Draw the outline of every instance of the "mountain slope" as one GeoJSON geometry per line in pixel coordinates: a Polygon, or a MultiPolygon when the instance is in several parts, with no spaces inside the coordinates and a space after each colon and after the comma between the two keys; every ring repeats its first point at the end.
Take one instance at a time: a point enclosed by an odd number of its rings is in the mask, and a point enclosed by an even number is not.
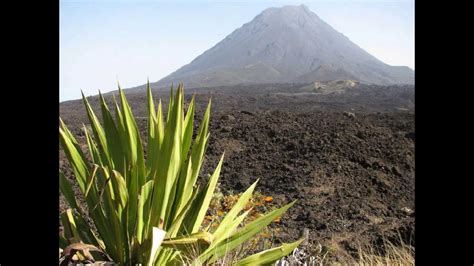
{"type": "Polygon", "coordinates": [[[184,82],[189,87],[233,85],[237,84],[302,82],[323,81],[339,79],[355,79],[362,82],[386,85],[402,83],[413,84],[414,80],[414,71],[406,67],[396,67],[385,64],[362,49],[322,20],[305,6],[287,6],[280,8],[270,8],[265,10],[251,21],[233,32],[216,45],[173,73],[154,84],[160,87],[167,87],[172,83],[184,82]]]}

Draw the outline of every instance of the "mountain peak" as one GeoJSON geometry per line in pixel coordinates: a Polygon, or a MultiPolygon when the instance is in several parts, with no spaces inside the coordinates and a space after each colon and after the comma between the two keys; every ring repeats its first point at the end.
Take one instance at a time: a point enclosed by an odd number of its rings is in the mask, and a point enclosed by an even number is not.
{"type": "Polygon", "coordinates": [[[280,9],[285,10],[296,12],[308,13],[312,13],[309,8],[306,5],[302,4],[300,5],[287,5],[280,8],[280,9]]]}
{"type": "Polygon", "coordinates": [[[288,5],[280,7],[274,7],[268,8],[261,12],[255,19],[256,20],[262,19],[263,20],[270,20],[285,21],[287,22],[291,20],[304,19],[319,18],[315,13],[311,12],[307,6],[303,4],[299,5],[288,5]]]}
{"type": "Polygon", "coordinates": [[[167,86],[172,82],[176,83],[183,81],[189,85],[196,87],[230,85],[246,83],[280,83],[334,79],[354,79],[366,83],[386,84],[403,83],[413,83],[414,72],[408,69],[393,67],[385,64],[362,49],[321,19],[305,5],[267,8],[249,22],[234,31],[221,41],[188,64],[158,82],[160,86],[167,86]]]}

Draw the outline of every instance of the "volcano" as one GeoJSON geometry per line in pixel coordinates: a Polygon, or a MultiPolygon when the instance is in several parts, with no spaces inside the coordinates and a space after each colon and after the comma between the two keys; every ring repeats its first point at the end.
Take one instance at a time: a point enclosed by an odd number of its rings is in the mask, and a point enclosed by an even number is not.
{"type": "Polygon", "coordinates": [[[188,87],[209,87],[245,84],[280,83],[306,83],[318,81],[343,80],[356,80],[363,83],[382,85],[401,84],[414,84],[414,71],[406,66],[391,66],[379,60],[358,46],[341,33],[337,31],[311,11],[305,5],[266,9],[252,20],[233,32],[221,41],[186,65],[180,68],[166,77],[151,85],[155,87],[169,87],[171,83],[183,82],[188,87]]]}

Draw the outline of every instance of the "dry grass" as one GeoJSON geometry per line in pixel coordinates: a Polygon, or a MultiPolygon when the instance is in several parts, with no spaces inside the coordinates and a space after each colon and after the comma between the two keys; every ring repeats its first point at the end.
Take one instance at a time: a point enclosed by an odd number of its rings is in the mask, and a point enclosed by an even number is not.
{"type": "Polygon", "coordinates": [[[415,248],[407,244],[400,240],[392,242],[387,239],[383,239],[382,243],[371,246],[369,245],[359,245],[358,251],[351,256],[348,252],[336,245],[324,246],[317,244],[311,243],[306,246],[299,246],[294,252],[288,256],[283,258],[277,262],[276,266],[297,266],[301,265],[310,266],[337,265],[378,265],[397,266],[414,265],[415,261],[414,257],[415,253],[415,248]]]}
{"type": "Polygon", "coordinates": [[[318,264],[319,265],[377,265],[396,266],[415,265],[415,247],[405,243],[399,239],[396,244],[384,238],[381,246],[371,246],[367,245],[359,247],[356,257],[346,256],[338,256],[339,260],[318,264]]]}
{"type": "Polygon", "coordinates": [[[390,242],[385,241],[385,254],[381,254],[377,252],[372,248],[366,249],[365,250],[359,249],[359,258],[356,259],[350,264],[357,265],[414,265],[415,261],[414,257],[415,251],[414,247],[404,244],[397,246],[390,242]]]}

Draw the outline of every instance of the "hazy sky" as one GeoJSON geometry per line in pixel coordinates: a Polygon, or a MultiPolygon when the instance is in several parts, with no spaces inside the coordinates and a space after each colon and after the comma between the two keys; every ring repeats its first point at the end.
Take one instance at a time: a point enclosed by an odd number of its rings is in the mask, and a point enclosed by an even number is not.
{"type": "Polygon", "coordinates": [[[414,69],[414,0],[391,1],[387,0],[358,0],[292,1],[236,0],[198,1],[122,0],[60,0],[60,101],[80,98],[80,89],[87,95],[96,95],[99,89],[104,92],[116,89],[117,79],[123,88],[127,88],[144,84],[147,78],[152,82],[157,81],[189,62],[224,38],[234,30],[251,20],[267,7],[305,4],[322,19],[362,48],[384,62],[391,65],[405,65],[414,69]]]}

